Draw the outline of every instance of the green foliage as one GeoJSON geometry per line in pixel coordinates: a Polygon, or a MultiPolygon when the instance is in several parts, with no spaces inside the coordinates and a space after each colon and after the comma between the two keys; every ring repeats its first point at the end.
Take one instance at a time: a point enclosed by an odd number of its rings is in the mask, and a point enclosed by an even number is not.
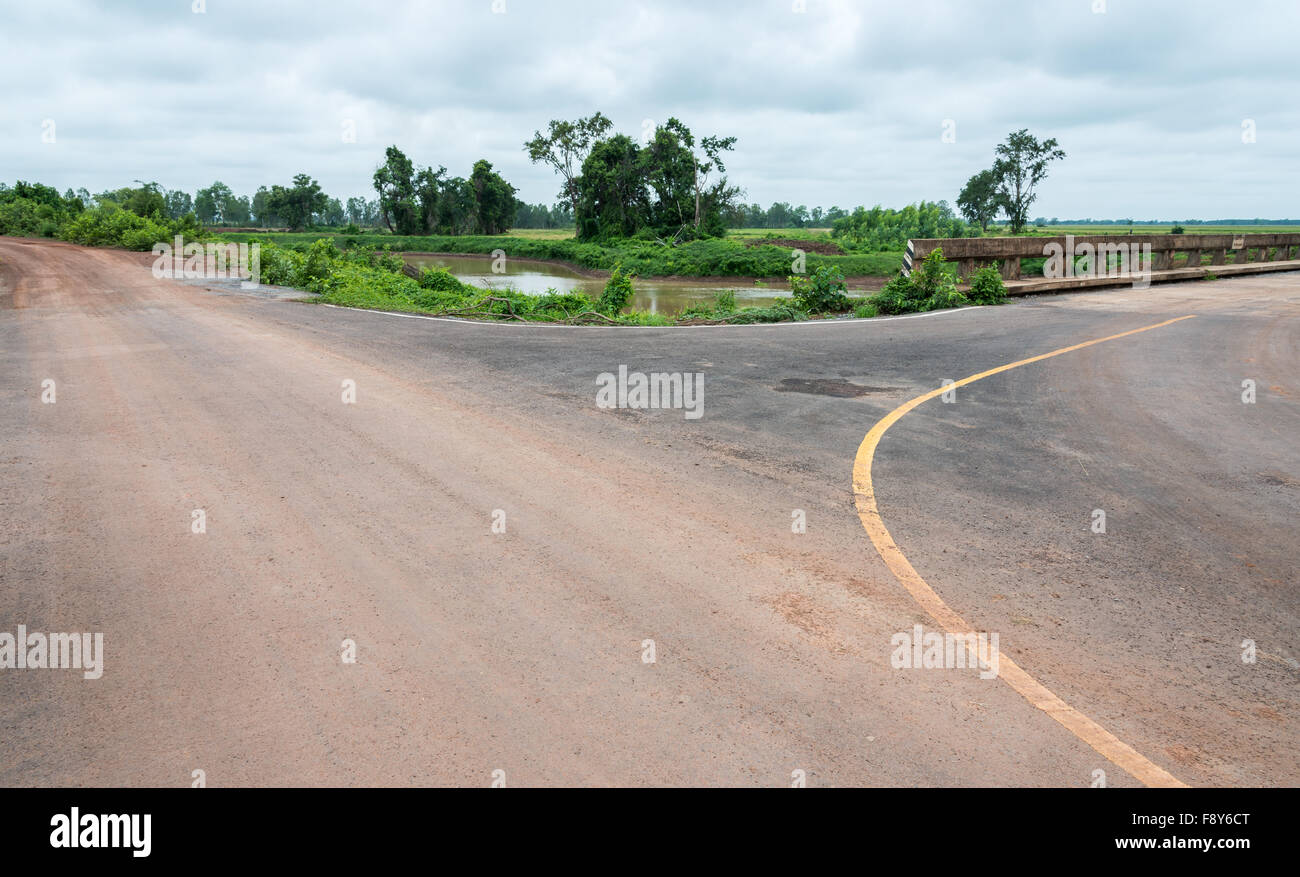
{"type": "Polygon", "coordinates": [[[915,238],[944,238],[978,236],[978,229],[969,225],[956,216],[946,202],[923,202],[896,210],[883,208],[879,204],[870,210],[860,206],[849,215],[835,221],[832,226],[831,237],[856,250],[904,250],[908,240],[915,238]]]}
{"type": "Polygon", "coordinates": [[[621,268],[615,267],[597,303],[597,307],[599,311],[608,315],[613,315],[622,311],[631,300],[634,293],[632,280],[633,274],[623,272],[621,268]]]}
{"type": "Polygon", "coordinates": [[[58,237],[70,242],[90,246],[119,247],[132,250],[149,251],[158,243],[171,244],[177,235],[192,241],[202,237],[202,230],[191,213],[178,220],[163,219],[159,213],[152,217],[142,217],[110,201],[81,212],[60,227],[58,237]]]}
{"type": "Polygon", "coordinates": [[[599,111],[591,116],[574,121],[552,120],[546,135],[536,131],[533,139],[523,145],[532,163],[544,163],[561,175],[564,187],[559,195],[568,201],[572,214],[577,214],[580,189],[578,180],[593,145],[611,129],[613,123],[599,111]]]}
{"type": "Polygon", "coordinates": [[[469,182],[474,194],[474,233],[482,235],[499,235],[509,230],[517,212],[518,201],[515,197],[516,189],[505,181],[486,160],[479,160],[474,165],[469,182]]]}
{"type": "MultiPolygon", "coordinates": [[[[479,160],[473,167],[470,179],[447,177],[447,168],[418,168],[396,145],[386,149],[386,161],[374,172],[373,183],[378,196],[378,206],[384,222],[390,232],[402,235],[434,234],[457,235],[467,234],[498,235],[510,229],[521,204],[515,196],[516,190],[499,175],[488,161],[479,160]]],[[[356,215],[362,207],[350,201],[350,213],[356,215]]]]}
{"type": "Polygon", "coordinates": [[[1008,217],[1012,234],[1020,234],[1028,223],[1029,210],[1037,197],[1035,190],[1038,183],[1045,179],[1050,162],[1066,158],[1066,153],[1058,147],[1056,139],[1052,138],[1040,142],[1024,128],[1010,134],[1004,143],[996,147],[997,158],[992,169],[998,181],[998,201],[1008,217]]]}
{"type": "Polygon", "coordinates": [[[795,304],[799,309],[812,313],[841,312],[849,309],[849,304],[843,272],[838,267],[824,266],[817,269],[811,277],[792,275],[789,279],[795,304]]]}
{"type": "Polygon", "coordinates": [[[868,302],[881,314],[891,315],[966,306],[972,303],[957,287],[955,276],[945,263],[941,249],[935,249],[909,277],[898,276],[892,279],[877,293],[869,298],[868,302]]]}
{"type": "Polygon", "coordinates": [[[311,222],[314,214],[322,212],[327,208],[329,199],[321,190],[319,183],[306,174],[297,174],[293,179],[293,187],[287,188],[278,185],[272,186],[266,202],[267,209],[277,216],[291,228],[298,229],[303,228],[311,222]]]}
{"type": "Polygon", "coordinates": [[[581,241],[603,240],[630,237],[648,225],[649,197],[641,177],[640,150],[634,141],[625,135],[620,134],[595,144],[583,165],[578,184],[579,195],[576,207],[577,238],[581,241]]]}
{"type": "Polygon", "coordinates": [[[335,265],[339,260],[339,252],[331,239],[321,239],[314,242],[308,249],[298,269],[300,278],[308,288],[313,290],[325,280],[331,273],[335,265]]]}
{"type": "Polygon", "coordinates": [[[268,242],[262,242],[260,248],[260,282],[270,285],[285,286],[296,286],[299,282],[297,271],[301,255],[295,252],[268,242]]]}
{"type": "Polygon", "coordinates": [[[378,195],[379,204],[385,223],[390,230],[402,234],[415,234],[421,231],[422,222],[416,205],[415,166],[405,154],[395,146],[386,148],[386,161],[373,174],[373,185],[378,195]]]}
{"type": "MultiPolygon", "coordinates": [[[[640,277],[708,277],[725,276],[748,277],[784,277],[790,273],[791,249],[775,245],[747,246],[744,241],[726,238],[698,240],[667,248],[658,242],[621,239],[602,242],[580,242],[574,239],[479,236],[469,235],[429,237],[365,234],[346,237],[349,243],[359,247],[389,246],[396,251],[486,255],[503,248],[514,259],[528,258],[565,262],[587,269],[611,270],[618,265],[640,277]]],[[[902,252],[863,253],[825,256],[810,252],[807,256],[808,269],[815,272],[821,266],[838,266],[845,276],[886,276],[898,272],[902,252]]],[[[236,242],[266,238],[288,246],[305,246],[322,235],[315,233],[276,233],[268,234],[224,233],[221,238],[236,242]]]]}
{"type": "Polygon", "coordinates": [[[929,311],[963,307],[971,304],[970,300],[960,291],[956,287],[940,289],[926,301],[923,310],[929,311]]]}
{"type": "MultiPolygon", "coordinates": [[[[675,117],[665,124],[657,127],[649,141],[643,147],[624,134],[592,141],[581,166],[581,175],[570,180],[578,240],[585,241],[631,238],[645,233],[674,242],[724,235],[728,218],[734,213],[740,190],[728,185],[722,154],[734,148],[735,138],[705,137],[697,141],[693,133],[675,117]],[[716,171],[719,175],[716,180],[709,179],[716,171]]],[[[526,147],[532,155],[548,161],[544,140],[539,133],[526,147]]]]}
{"type": "MultiPolygon", "coordinates": [[[[260,203],[255,197],[252,203],[247,196],[236,197],[230,187],[220,181],[216,181],[207,188],[198,190],[193,203],[193,208],[201,222],[207,225],[217,225],[243,226],[250,223],[255,208],[261,219],[261,213],[268,208],[265,194],[260,203]]],[[[184,200],[188,203],[188,195],[184,200]]],[[[264,188],[259,192],[265,192],[264,188]]]]}
{"type": "Polygon", "coordinates": [[[972,304],[983,305],[995,305],[1005,303],[1007,296],[1007,291],[999,270],[995,266],[989,265],[977,270],[969,279],[969,290],[967,295],[972,304]]]}
{"type": "Polygon", "coordinates": [[[457,278],[444,268],[427,268],[420,272],[419,285],[424,289],[442,292],[458,291],[464,287],[463,283],[457,278]]]}
{"type": "Polygon", "coordinates": [[[858,304],[854,307],[854,316],[858,318],[871,318],[876,317],[879,313],[878,306],[869,301],[865,301],[858,304]]]}
{"type": "Polygon", "coordinates": [[[793,229],[818,228],[828,227],[837,220],[847,216],[848,212],[837,206],[833,206],[828,210],[818,207],[809,208],[805,205],[793,206],[786,202],[774,202],[767,210],[758,204],[736,204],[731,209],[729,219],[732,228],[781,230],[787,232],[793,229]]]}
{"type": "Polygon", "coordinates": [[[52,187],[19,181],[12,187],[0,183],[0,234],[52,238],[57,236],[62,225],[82,211],[83,203],[70,192],[62,196],[52,187]]]}
{"type": "Polygon", "coordinates": [[[992,168],[972,175],[958,196],[957,205],[967,220],[978,225],[984,232],[996,216],[1000,206],[998,194],[999,176],[992,168]]]}
{"type": "Polygon", "coordinates": [[[922,310],[925,300],[915,294],[915,288],[909,279],[901,276],[892,279],[879,291],[869,298],[869,303],[874,305],[880,315],[894,315],[922,310]]]}
{"type": "MultiPolygon", "coordinates": [[[[484,289],[463,283],[444,269],[425,269],[416,280],[390,261],[394,254],[357,247],[341,251],[328,238],[300,244],[297,249],[254,238],[261,246],[261,280],[265,283],[309,290],[319,293],[322,301],[353,307],[526,321],[571,321],[597,312],[622,325],[647,326],[671,325],[676,321],[663,315],[636,311],[623,313],[633,295],[632,274],[617,267],[598,301],[581,292],[549,292],[544,295],[529,295],[510,289],[484,289]]],[[[708,320],[741,324],[782,322],[808,319],[808,314],[793,303],[779,303],[767,308],[735,308],[734,293],[723,292],[712,305],[699,305],[681,312],[675,320],[708,320]]]]}

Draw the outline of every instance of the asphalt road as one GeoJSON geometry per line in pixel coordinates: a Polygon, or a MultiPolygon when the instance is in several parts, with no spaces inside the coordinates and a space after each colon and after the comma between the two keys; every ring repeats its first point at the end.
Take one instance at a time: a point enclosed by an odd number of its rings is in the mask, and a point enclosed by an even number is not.
{"type": "Polygon", "coordinates": [[[999,373],[911,410],[881,440],[872,472],[881,518],[916,571],[976,630],[999,633],[1001,651],[1061,699],[1179,781],[1196,786],[1300,784],[1300,546],[1300,274],[1025,299],[1005,306],[897,319],[772,326],[633,329],[482,325],[378,315],[153,278],[140,255],[0,237],[0,631],[103,632],[103,677],[68,669],[0,669],[0,785],[189,785],[199,769],[209,785],[487,785],[503,775],[508,785],[789,785],[800,770],[809,786],[1026,785],[1137,785],[1138,781],[1004,682],[962,669],[894,669],[892,636],[936,623],[902,586],[863,530],[852,485],[855,454],[874,423],[905,402],[940,385],[1024,358],[1195,313],[1192,318],[999,373]],[[598,375],[628,371],[704,374],[703,412],[599,408],[598,375]],[[1106,533],[1093,533],[1094,509],[1106,512],[1106,533]],[[792,533],[793,512],[803,510],[807,532],[792,533]],[[1243,380],[1255,381],[1255,403],[1243,403],[1243,380]],[[343,403],[343,381],[355,381],[355,404],[343,403]]]}

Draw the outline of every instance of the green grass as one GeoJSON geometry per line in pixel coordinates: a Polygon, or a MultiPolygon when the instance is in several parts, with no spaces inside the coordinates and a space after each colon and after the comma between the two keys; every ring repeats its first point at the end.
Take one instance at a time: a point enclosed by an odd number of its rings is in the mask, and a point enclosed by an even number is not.
{"type": "Polygon", "coordinates": [[[507,236],[534,240],[567,240],[575,238],[575,231],[572,227],[565,229],[511,229],[507,236]]]}

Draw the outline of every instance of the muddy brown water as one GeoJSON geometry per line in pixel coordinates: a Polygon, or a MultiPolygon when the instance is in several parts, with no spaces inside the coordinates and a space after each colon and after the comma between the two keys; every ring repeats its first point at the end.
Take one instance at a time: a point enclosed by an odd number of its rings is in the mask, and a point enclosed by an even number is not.
{"type": "MultiPolygon", "coordinates": [[[[590,276],[562,264],[535,260],[505,259],[500,272],[493,272],[493,259],[489,256],[460,256],[417,254],[405,254],[407,262],[419,268],[443,267],[464,282],[487,288],[512,288],[527,294],[540,295],[552,290],[559,292],[580,291],[597,298],[605,286],[606,278],[590,276]]],[[[653,313],[674,314],[691,304],[711,303],[721,291],[734,291],[738,307],[765,307],[791,296],[787,285],[778,281],[762,284],[747,278],[720,278],[716,280],[676,280],[661,278],[638,279],[634,281],[635,294],[631,305],[636,309],[653,313]]]]}

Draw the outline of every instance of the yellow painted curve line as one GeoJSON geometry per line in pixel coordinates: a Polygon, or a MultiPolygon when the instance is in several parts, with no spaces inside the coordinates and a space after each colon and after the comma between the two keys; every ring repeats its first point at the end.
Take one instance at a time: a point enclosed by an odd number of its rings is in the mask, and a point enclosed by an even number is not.
{"type": "MultiPolygon", "coordinates": [[[[925,402],[946,392],[1003,372],[1099,344],[1164,327],[1197,316],[1188,315],[1149,326],[1085,342],[987,370],[923,394],[894,409],[873,427],[860,445],[854,462],[853,480],[856,503],[862,524],[885,563],[898,580],[935,621],[951,633],[976,633],[974,629],[941,598],[912,566],[883,523],[876,500],[871,470],[877,446],[887,430],[905,415],[925,402]]],[[[1006,656],[1000,655],[999,676],[1020,694],[1106,758],[1146,785],[1156,787],[1187,787],[1184,783],[1133,749],[1097,723],[1068,704],[1006,656]]]]}

